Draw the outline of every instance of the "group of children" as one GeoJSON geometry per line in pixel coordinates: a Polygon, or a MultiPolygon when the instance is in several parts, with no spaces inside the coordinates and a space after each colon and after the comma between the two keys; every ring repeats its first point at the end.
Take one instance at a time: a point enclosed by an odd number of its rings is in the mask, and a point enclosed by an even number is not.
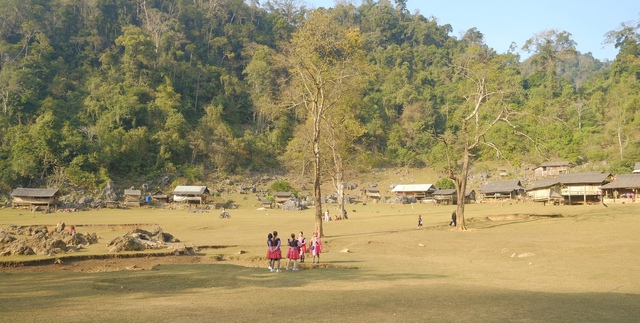
{"type": "MultiPolygon", "coordinates": [[[[302,230],[297,238],[294,233],[291,234],[291,238],[287,241],[288,248],[287,256],[288,260],[285,269],[289,271],[289,267],[292,261],[293,263],[292,270],[297,271],[297,261],[304,262],[306,253],[310,252],[312,256],[312,263],[319,263],[320,254],[322,250],[322,243],[320,238],[315,231],[309,247],[307,250],[307,242],[302,230]]],[[[267,243],[268,248],[267,257],[270,261],[268,269],[273,272],[280,272],[280,258],[282,260],[281,241],[276,230],[272,233],[269,233],[267,243]]]]}

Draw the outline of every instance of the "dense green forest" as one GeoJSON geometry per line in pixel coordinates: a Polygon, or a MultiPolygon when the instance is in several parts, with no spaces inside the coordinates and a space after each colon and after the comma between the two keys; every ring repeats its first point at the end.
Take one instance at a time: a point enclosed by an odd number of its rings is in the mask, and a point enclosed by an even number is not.
{"type": "MultiPolygon", "coordinates": [[[[325,116],[340,127],[336,133],[326,133],[347,143],[340,146],[348,167],[360,169],[400,166],[443,166],[446,139],[456,137],[461,109],[466,109],[470,85],[457,68],[470,53],[479,52],[490,59],[495,82],[509,88],[509,95],[501,101],[512,111],[509,124],[498,124],[482,138],[488,142],[473,152],[478,161],[505,158],[514,165],[561,159],[579,164],[596,163],[611,172],[629,172],[640,153],[640,26],[622,26],[606,35],[619,51],[614,61],[602,62],[578,51],[569,31],[550,30],[534,35],[522,48],[531,54],[525,61],[516,52],[498,53],[484,44],[482,31],[472,28],[459,38],[452,36],[452,26],[409,12],[402,1],[364,1],[358,6],[347,4],[311,10],[288,1],[196,0],[0,0],[0,189],[6,191],[17,186],[54,186],[65,183],[94,189],[115,178],[150,178],[173,173],[196,183],[209,173],[223,174],[289,169],[303,173],[313,157],[310,152],[309,113],[299,107],[291,81],[295,70],[290,58],[296,56],[295,48],[309,46],[329,60],[348,55],[341,50],[348,47],[364,55],[357,68],[359,82],[335,97],[340,114],[325,116]],[[304,27],[318,26],[326,22],[325,33],[341,32],[346,43],[339,48],[305,35],[304,27]]],[[[323,150],[337,149],[328,141],[323,141],[323,150]]]]}

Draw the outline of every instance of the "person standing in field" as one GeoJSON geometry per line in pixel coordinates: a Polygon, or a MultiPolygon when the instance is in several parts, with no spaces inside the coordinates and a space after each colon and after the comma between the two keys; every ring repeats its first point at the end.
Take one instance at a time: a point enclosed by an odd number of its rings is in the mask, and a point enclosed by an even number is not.
{"type": "Polygon", "coordinates": [[[452,212],[450,225],[452,226],[456,226],[457,215],[456,214],[455,210],[452,212]]]}
{"type": "Polygon", "coordinates": [[[421,215],[419,215],[418,220],[418,228],[422,228],[423,224],[423,219],[422,221],[421,215]]]}
{"type": "Polygon", "coordinates": [[[278,236],[278,232],[274,230],[273,235],[272,245],[270,249],[271,251],[271,258],[273,261],[273,265],[271,270],[276,272],[280,272],[280,259],[282,258],[281,247],[281,241],[279,237],[278,236]]]}
{"type": "Polygon", "coordinates": [[[320,254],[322,250],[322,243],[320,238],[317,233],[318,232],[314,232],[314,235],[312,239],[310,244],[312,259],[312,263],[319,263],[320,255],[320,254]]]}
{"type": "Polygon", "coordinates": [[[273,238],[273,234],[271,233],[268,234],[267,247],[268,245],[267,257],[270,261],[268,269],[272,271],[273,271],[274,260],[272,256],[272,250],[273,238]]]}
{"type": "Polygon", "coordinates": [[[296,261],[300,258],[300,244],[296,237],[294,233],[292,233],[290,239],[288,239],[288,243],[289,249],[288,248],[287,258],[288,258],[285,270],[289,270],[289,266],[291,261],[293,261],[293,266],[292,270],[296,271],[298,270],[296,261]]]}
{"type": "Polygon", "coordinates": [[[306,251],[307,253],[306,239],[304,236],[302,231],[300,231],[298,239],[299,244],[300,248],[300,262],[302,263],[304,262],[306,251]]]}

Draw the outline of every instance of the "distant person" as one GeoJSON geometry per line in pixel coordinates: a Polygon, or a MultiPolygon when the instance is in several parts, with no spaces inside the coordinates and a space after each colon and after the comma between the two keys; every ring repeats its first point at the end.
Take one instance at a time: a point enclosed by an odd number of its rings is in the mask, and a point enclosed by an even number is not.
{"type": "Polygon", "coordinates": [[[288,239],[288,243],[289,249],[287,255],[288,260],[286,265],[285,270],[289,270],[289,266],[292,261],[293,261],[293,266],[292,270],[296,271],[298,270],[297,265],[297,261],[300,257],[300,245],[294,233],[292,233],[290,239],[288,239]]]}
{"type": "Polygon", "coordinates": [[[300,262],[303,263],[305,259],[305,255],[307,252],[306,239],[304,236],[302,231],[300,231],[298,238],[299,245],[300,251],[300,262]]]}
{"type": "Polygon", "coordinates": [[[320,238],[317,232],[314,232],[314,235],[311,241],[310,247],[311,251],[312,259],[312,263],[319,263],[320,256],[322,249],[322,243],[320,238]]]}
{"type": "Polygon", "coordinates": [[[76,231],[74,225],[71,225],[69,232],[71,235],[75,234],[76,231]]]}
{"type": "Polygon", "coordinates": [[[280,272],[280,259],[282,258],[281,249],[281,241],[279,237],[278,236],[278,232],[274,230],[273,234],[272,245],[270,251],[271,249],[271,259],[273,260],[272,271],[279,272],[280,272]]]}
{"type": "Polygon", "coordinates": [[[452,212],[450,225],[452,226],[456,226],[457,220],[457,216],[455,210],[452,212]]]}
{"type": "Polygon", "coordinates": [[[419,215],[418,220],[418,228],[422,228],[423,226],[423,221],[421,217],[421,215],[419,215]]]}
{"type": "Polygon", "coordinates": [[[343,216],[345,220],[348,220],[348,216],[347,211],[346,209],[343,209],[343,216]]]}
{"type": "Polygon", "coordinates": [[[329,211],[327,210],[325,210],[324,214],[324,218],[325,222],[329,222],[330,220],[329,211]]]}

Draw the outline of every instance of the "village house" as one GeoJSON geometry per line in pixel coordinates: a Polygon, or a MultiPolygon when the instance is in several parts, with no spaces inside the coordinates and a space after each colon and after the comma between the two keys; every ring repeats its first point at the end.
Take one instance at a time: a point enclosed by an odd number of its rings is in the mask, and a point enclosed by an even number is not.
{"type": "Polygon", "coordinates": [[[546,206],[546,203],[559,204],[564,200],[561,193],[561,185],[557,178],[551,178],[549,179],[542,179],[535,182],[526,188],[527,195],[532,201],[542,203],[546,206]]]}
{"type": "Polygon", "coordinates": [[[176,202],[206,204],[207,196],[210,195],[210,191],[207,186],[176,186],[173,192],[173,201],[176,202]]]}
{"type": "Polygon", "coordinates": [[[127,206],[140,207],[140,203],[141,195],[142,195],[141,190],[137,190],[132,187],[132,188],[124,190],[123,199],[124,197],[124,205],[127,206]]]}
{"type": "Polygon", "coordinates": [[[34,209],[40,206],[45,206],[49,208],[53,207],[56,210],[61,194],[58,189],[23,188],[16,188],[11,194],[13,207],[25,206],[29,206],[29,208],[34,209]]]}
{"type": "MultiPolygon", "coordinates": [[[[438,204],[444,205],[448,205],[457,204],[457,189],[438,189],[432,194],[434,201],[438,204]]],[[[465,201],[468,205],[468,203],[474,203],[476,200],[476,195],[475,190],[471,190],[466,192],[465,197],[465,201]]]]}
{"type": "Polygon", "coordinates": [[[569,169],[575,165],[567,161],[558,161],[556,162],[548,162],[542,163],[539,167],[534,170],[534,174],[535,178],[542,178],[555,177],[569,172],[569,169]]]}
{"type": "Polygon", "coordinates": [[[556,178],[561,185],[561,195],[563,196],[565,203],[571,204],[576,203],[583,203],[585,204],[599,202],[602,196],[602,192],[601,187],[611,181],[611,174],[602,172],[583,172],[581,173],[573,173],[563,174],[556,178]]]}
{"type": "Polygon", "coordinates": [[[507,181],[499,181],[486,183],[481,189],[480,192],[484,199],[492,199],[496,200],[501,199],[519,199],[523,198],[524,188],[519,180],[509,180],[507,181]]]}
{"type": "Polygon", "coordinates": [[[364,203],[366,203],[370,202],[375,203],[380,202],[381,198],[381,195],[378,187],[370,187],[372,186],[368,187],[363,190],[364,198],[364,203]]]}
{"type": "Polygon", "coordinates": [[[627,202],[635,202],[637,195],[640,191],[640,174],[621,174],[615,176],[611,182],[600,187],[603,192],[603,196],[607,198],[620,199],[627,202]]]}
{"type": "Polygon", "coordinates": [[[418,201],[422,200],[429,196],[436,191],[436,187],[432,184],[400,184],[395,186],[392,190],[398,196],[414,197],[418,201]]]}
{"type": "Polygon", "coordinates": [[[287,201],[291,199],[295,198],[294,194],[290,192],[274,192],[273,194],[275,202],[277,206],[281,206],[287,201]]]}
{"type": "Polygon", "coordinates": [[[168,203],[169,201],[169,196],[162,191],[160,190],[157,191],[150,195],[151,201],[152,201],[164,203],[168,203]]]}

